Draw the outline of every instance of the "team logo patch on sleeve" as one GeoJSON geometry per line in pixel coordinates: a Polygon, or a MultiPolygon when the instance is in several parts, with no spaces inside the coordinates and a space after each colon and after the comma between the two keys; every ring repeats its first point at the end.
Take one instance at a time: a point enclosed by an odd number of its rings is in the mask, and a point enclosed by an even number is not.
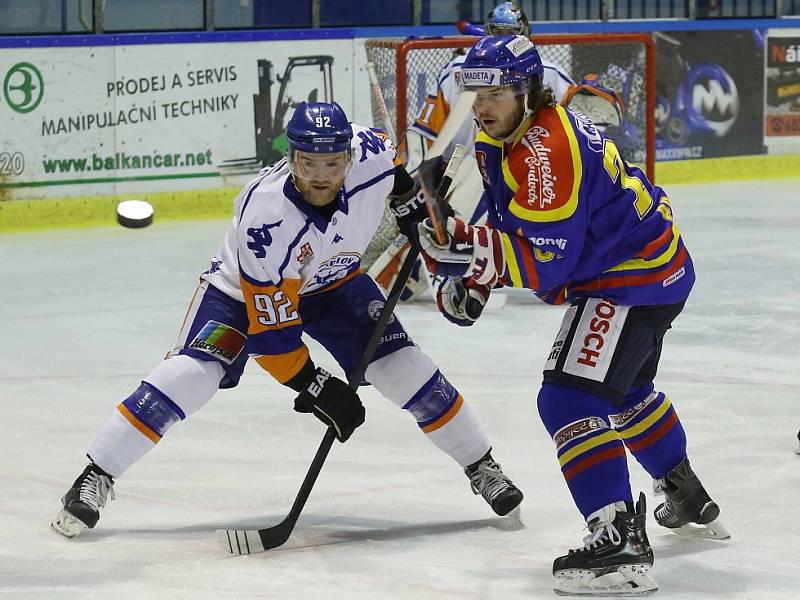
{"type": "Polygon", "coordinates": [[[199,350],[215,357],[228,364],[232,364],[244,347],[246,340],[246,335],[227,325],[214,321],[208,321],[188,346],[189,348],[199,350]]]}
{"type": "MultiPolygon", "coordinates": [[[[385,305],[384,301],[377,300],[373,300],[368,304],[367,311],[371,319],[377,322],[385,305]]],[[[394,314],[389,317],[388,324],[393,323],[395,319],[394,314]]]]}

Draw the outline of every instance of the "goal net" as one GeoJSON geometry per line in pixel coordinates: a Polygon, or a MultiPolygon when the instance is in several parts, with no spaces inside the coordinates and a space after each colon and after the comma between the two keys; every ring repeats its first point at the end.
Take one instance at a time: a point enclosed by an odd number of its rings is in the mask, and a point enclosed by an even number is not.
{"type": "MultiPolygon", "coordinates": [[[[615,141],[625,159],[642,167],[652,181],[654,177],[655,143],[655,71],[654,45],[651,36],[640,34],[583,34],[579,35],[540,35],[531,37],[543,60],[558,65],[578,83],[588,74],[596,74],[600,83],[619,92],[626,107],[621,125],[606,129],[605,134],[615,141]]],[[[448,37],[425,39],[371,39],[366,41],[367,62],[373,62],[386,106],[400,137],[416,117],[427,94],[434,93],[440,71],[458,53],[465,53],[480,37],[448,37]]],[[[367,251],[374,253],[384,243],[376,241],[367,251]]],[[[375,257],[365,255],[364,262],[368,266],[375,257]]]]}

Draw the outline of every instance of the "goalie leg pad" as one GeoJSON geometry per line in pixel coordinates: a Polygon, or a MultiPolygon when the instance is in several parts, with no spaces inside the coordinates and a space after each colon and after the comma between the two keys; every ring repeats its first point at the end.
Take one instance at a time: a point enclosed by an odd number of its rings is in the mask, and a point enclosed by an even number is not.
{"type": "MultiPolygon", "coordinates": [[[[368,271],[369,275],[380,285],[385,294],[389,292],[394,284],[411,245],[406,237],[402,234],[397,237],[375,261],[368,271]]],[[[429,291],[429,281],[421,259],[417,259],[413,267],[399,300],[408,303],[421,297],[429,291]]]]}

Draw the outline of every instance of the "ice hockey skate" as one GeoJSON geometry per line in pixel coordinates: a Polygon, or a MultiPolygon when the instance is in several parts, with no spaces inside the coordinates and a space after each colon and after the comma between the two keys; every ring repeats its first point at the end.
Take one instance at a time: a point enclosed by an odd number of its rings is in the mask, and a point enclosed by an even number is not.
{"type": "Polygon", "coordinates": [[[654,514],[659,525],[673,530],[678,534],[696,538],[719,539],[730,539],[730,532],[718,519],[720,510],[717,504],[712,500],[691,468],[688,457],[663,478],[654,481],[654,493],[665,495],[665,501],[655,509],[654,514]]]}
{"type": "Polygon", "coordinates": [[[465,468],[465,472],[470,479],[471,488],[474,494],[482,496],[497,515],[504,516],[518,508],[523,498],[523,494],[503,472],[500,465],[493,460],[491,453],[487,452],[479,461],[465,468]]]}
{"type": "Polygon", "coordinates": [[[649,573],[654,561],[653,553],[645,531],[646,511],[644,495],[641,494],[635,511],[629,511],[623,502],[606,506],[591,514],[587,520],[590,534],[584,538],[584,546],[554,560],[553,569],[555,580],[554,591],[560,595],[587,596],[642,596],[656,591],[659,587],[649,573]]]}
{"type": "Polygon", "coordinates": [[[68,538],[75,537],[85,530],[93,528],[99,520],[99,509],[105,506],[108,498],[114,499],[113,478],[94,463],[90,463],[62,498],[62,509],[50,525],[54,530],[68,538]]]}

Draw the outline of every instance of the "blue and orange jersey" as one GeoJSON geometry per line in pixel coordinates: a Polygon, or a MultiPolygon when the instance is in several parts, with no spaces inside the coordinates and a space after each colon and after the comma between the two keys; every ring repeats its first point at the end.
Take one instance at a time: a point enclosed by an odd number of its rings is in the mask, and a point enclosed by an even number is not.
{"type": "Polygon", "coordinates": [[[484,201],[488,209],[488,225],[503,231],[505,269],[502,284],[532,289],[545,302],[557,304],[583,297],[601,297],[626,305],[660,305],[684,301],[695,280],[691,259],[674,220],[669,201],[663,190],[649,181],[641,169],[624,161],[612,140],[605,138],[589,119],[559,106],[549,106],[528,117],[511,140],[497,141],[480,132],[476,139],[476,159],[484,182],[484,201]]]}

